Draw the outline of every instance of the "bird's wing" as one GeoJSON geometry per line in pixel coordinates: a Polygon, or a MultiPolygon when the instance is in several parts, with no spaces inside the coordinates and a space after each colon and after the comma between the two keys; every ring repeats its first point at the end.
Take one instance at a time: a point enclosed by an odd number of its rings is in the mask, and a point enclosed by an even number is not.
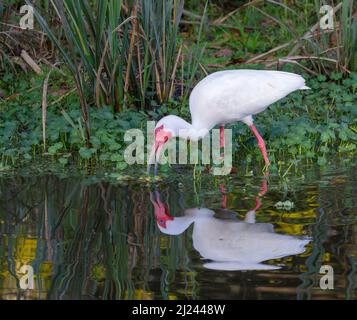
{"type": "Polygon", "coordinates": [[[220,123],[227,123],[241,120],[247,116],[256,114],[263,111],[270,105],[286,96],[293,91],[306,88],[304,78],[299,75],[291,73],[276,71],[238,70],[217,72],[203,79],[193,90],[190,97],[190,109],[192,117],[192,122],[195,127],[209,127],[208,130],[220,123]]]}

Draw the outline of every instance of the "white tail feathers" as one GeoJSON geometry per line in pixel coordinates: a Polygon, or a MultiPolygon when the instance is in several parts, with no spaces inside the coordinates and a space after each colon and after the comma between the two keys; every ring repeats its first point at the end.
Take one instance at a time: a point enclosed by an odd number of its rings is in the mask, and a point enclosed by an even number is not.
{"type": "Polygon", "coordinates": [[[299,89],[301,90],[311,90],[311,88],[309,87],[304,85],[304,86],[299,89]]]}

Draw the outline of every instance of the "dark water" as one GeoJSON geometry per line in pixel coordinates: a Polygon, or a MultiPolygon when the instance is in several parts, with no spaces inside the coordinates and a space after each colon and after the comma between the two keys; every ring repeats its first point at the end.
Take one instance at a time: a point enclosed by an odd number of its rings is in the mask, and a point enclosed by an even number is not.
{"type": "Polygon", "coordinates": [[[272,175],[268,177],[232,175],[223,179],[218,179],[206,174],[193,181],[192,176],[188,174],[160,183],[156,187],[144,181],[112,181],[94,178],[80,180],[76,177],[60,177],[53,175],[38,177],[32,175],[0,178],[0,299],[227,299],[355,299],[357,283],[357,166],[344,162],[327,168],[311,167],[287,174],[284,178],[272,175]],[[320,289],[320,269],[324,264],[333,268],[333,289],[320,289]],[[21,269],[25,265],[34,269],[34,288],[25,290],[21,281],[27,272],[21,269]]]}

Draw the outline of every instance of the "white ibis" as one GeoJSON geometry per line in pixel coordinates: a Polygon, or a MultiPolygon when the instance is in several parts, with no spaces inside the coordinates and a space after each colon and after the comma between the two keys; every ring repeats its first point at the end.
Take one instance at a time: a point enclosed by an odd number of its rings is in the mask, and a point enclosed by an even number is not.
{"type": "Polygon", "coordinates": [[[276,259],[288,256],[302,253],[306,250],[305,247],[311,240],[307,237],[302,237],[279,234],[275,233],[273,225],[268,223],[255,223],[255,211],[259,205],[255,208],[247,212],[245,220],[241,221],[236,218],[236,213],[225,210],[214,211],[206,208],[195,208],[185,210],[184,216],[178,217],[174,217],[170,216],[167,206],[161,202],[157,192],[155,201],[151,195],[151,200],[154,206],[157,225],[162,233],[170,235],[181,235],[193,223],[193,229],[192,238],[194,247],[204,259],[211,260],[203,265],[208,269],[225,270],[266,270],[279,269],[278,266],[261,263],[271,259],[276,259]],[[217,217],[221,214],[224,214],[224,219],[217,217]]]}
{"type": "Polygon", "coordinates": [[[215,126],[220,125],[221,132],[220,146],[224,148],[224,124],[240,121],[248,125],[258,141],[258,145],[260,149],[267,167],[269,166],[269,162],[264,141],[257,130],[253,123],[253,116],[263,111],[270,105],[297,90],[309,89],[305,84],[304,78],[297,74],[279,71],[255,70],[228,70],[214,73],[206,77],[195,86],[190,96],[189,103],[192,121],[192,124],[177,116],[173,115],[169,115],[162,118],[157,124],[155,128],[155,140],[148,161],[148,173],[155,158],[155,175],[157,172],[157,165],[163,145],[171,138],[178,137],[185,139],[190,139],[196,141],[203,138],[215,126]]]}

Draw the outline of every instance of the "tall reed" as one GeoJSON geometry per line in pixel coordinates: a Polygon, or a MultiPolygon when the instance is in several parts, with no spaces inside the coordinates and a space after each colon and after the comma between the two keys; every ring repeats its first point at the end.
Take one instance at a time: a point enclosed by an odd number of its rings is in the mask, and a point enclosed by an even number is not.
{"type": "MultiPolygon", "coordinates": [[[[283,3],[270,0],[254,2],[254,9],[275,22],[287,31],[290,36],[290,40],[286,44],[280,45],[264,54],[260,54],[258,58],[287,47],[292,47],[287,55],[278,59],[272,63],[268,64],[268,66],[275,64],[292,63],[299,66],[313,74],[329,74],[332,72],[340,72],[346,74],[357,70],[357,22],[354,12],[353,0],[344,0],[333,6],[333,2],[317,0],[311,2],[306,2],[304,10],[300,11],[295,7],[291,8],[283,3]],[[321,6],[328,4],[333,8],[333,29],[328,28],[324,29],[320,27],[320,20],[322,16],[320,12],[321,6]],[[308,28],[301,33],[301,27],[308,22],[312,23],[308,28]],[[281,16],[281,6],[285,11],[284,16],[281,16]],[[262,3],[266,5],[261,8],[262,3]]],[[[248,62],[256,60],[255,57],[248,62]]]]}
{"type": "MultiPolygon", "coordinates": [[[[159,104],[168,102],[175,94],[178,84],[179,65],[184,62],[184,51],[179,40],[179,27],[183,10],[184,0],[137,0],[133,1],[121,0],[104,0],[98,1],[80,0],[76,1],[64,0],[52,0],[51,5],[56,13],[63,29],[64,37],[57,36],[56,30],[47,23],[48,17],[35,7],[35,15],[41,27],[58,49],[62,58],[73,76],[79,95],[84,123],[86,128],[87,144],[90,144],[89,105],[95,105],[99,108],[104,105],[113,105],[113,111],[119,112],[132,106],[144,109],[154,99],[159,104]]],[[[202,52],[201,47],[196,45],[189,61],[191,74],[186,76],[191,79],[197,71],[198,62],[202,52]]],[[[190,87],[180,85],[187,91],[190,87]]],[[[181,83],[186,79],[181,74],[181,83]]],[[[26,0],[27,4],[32,4],[31,0],[26,0]]]]}
{"type": "Polygon", "coordinates": [[[91,1],[81,0],[75,2],[67,0],[63,1],[53,0],[51,3],[61,22],[64,31],[65,39],[57,38],[54,31],[47,23],[45,16],[35,9],[36,16],[43,30],[56,45],[68,67],[74,76],[84,101],[88,104],[95,103],[99,107],[104,104],[113,105],[115,111],[121,111],[132,103],[143,108],[149,102],[154,99],[161,103],[165,103],[174,96],[183,52],[182,45],[179,40],[179,27],[183,10],[184,0],[137,0],[133,1],[117,0],[91,1]]]}
{"type": "MultiPolygon", "coordinates": [[[[353,0],[343,0],[334,7],[333,28],[332,30],[322,30],[316,29],[316,31],[308,42],[308,50],[310,50],[311,56],[318,57],[315,61],[316,71],[323,73],[328,73],[331,71],[338,71],[343,73],[347,73],[353,71],[357,71],[357,21],[353,14],[354,13],[353,0]]],[[[320,19],[320,7],[326,3],[322,1],[315,0],[315,6],[317,9],[317,15],[320,19]]]]}

